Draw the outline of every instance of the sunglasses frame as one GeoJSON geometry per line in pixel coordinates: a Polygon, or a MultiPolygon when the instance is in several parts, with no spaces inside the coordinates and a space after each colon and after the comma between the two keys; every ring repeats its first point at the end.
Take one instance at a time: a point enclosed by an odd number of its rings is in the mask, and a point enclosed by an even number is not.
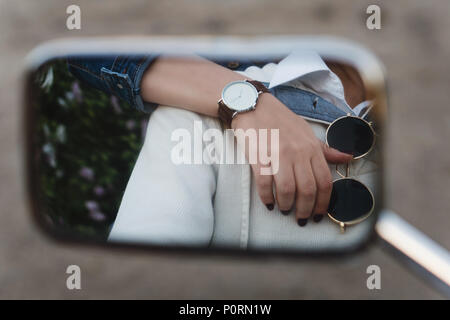
{"type": "Polygon", "coordinates": [[[373,141],[371,146],[367,152],[359,156],[353,158],[353,160],[356,160],[364,157],[370,153],[374,147],[376,142],[376,134],[372,126],[372,122],[370,122],[360,117],[348,113],[347,115],[338,118],[333,121],[328,127],[326,131],[325,136],[326,141],[325,142],[327,146],[329,146],[328,139],[328,133],[330,128],[337,122],[343,119],[350,118],[355,118],[362,121],[367,124],[370,129],[371,129],[373,137],[373,141]]]}
{"type": "MultiPolygon", "coordinates": [[[[339,173],[338,165],[336,165],[336,172],[342,178],[334,179],[333,184],[338,181],[346,179],[356,181],[364,186],[369,192],[371,196],[372,200],[372,206],[368,213],[356,219],[347,222],[341,221],[335,218],[328,212],[327,213],[328,217],[334,222],[340,226],[341,233],[345,233],[346,227],[357,224],[367,219],[373,213],[375,206],[375,198],[372,192],[368,186],[362,182],[354,178],[349,176],[349,166],[347,163],[346,173],[344,176],[340,171],[339,173]]],[[[356,118],[362,121],[368,125],[372,132],[373,137],[373,141],[371,146],[368,151],[361,155],[353,158],[353,160],[357,160],[362,158],[368,155],[373,149],[375,145],[376,139],[376,134],[372,126],[372,122],[370,122],[360,117],[348,113],[346,116],[343,116],[336,119],[329,125],[326,131],[325,137],[326,141],[325,142],[327,146],[329,146],[328,139],[328,133],[330,128],[337,122],[343,119],[348,118],[356,118]]]]}
{"type": "Polygon", "coordinates": [[[341,233],[345,233],[346,227],[349,226],[357,224],[363,221],[369,217],[373,212],[375,207],[375,198],[371,190],[362,182],[354,178],[350,177],[342,177],[344,178],[339,178],[333,181],[333,184],[338,181],[343,180],[352,180],[357,181],[357,182],[362,184],[369,192],[371,196],[372,200],[372,206],[368,213],[356,219],[349,221],[344,222],[339,220],[335,218],[329,213],[327,213],[328,217],[334,222],[338,224],[340,227],[341,233]]]}

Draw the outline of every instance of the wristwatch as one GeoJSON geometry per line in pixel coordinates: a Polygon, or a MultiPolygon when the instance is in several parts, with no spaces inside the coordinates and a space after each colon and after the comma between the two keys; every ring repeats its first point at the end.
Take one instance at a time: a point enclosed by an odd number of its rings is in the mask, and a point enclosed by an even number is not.
{"type": "Polygon", "coordinates": [[[259,95],[265,92],[270,92],[261,82],[252,80],[246,80],[244,81],[236,81],[228,83],[223,89],[221,98],[218,102],[219,107],[218,112],[219,118],[229,127],[231,127],[231,122],[238,114],[254,110],[256,106],[259,95]]]}

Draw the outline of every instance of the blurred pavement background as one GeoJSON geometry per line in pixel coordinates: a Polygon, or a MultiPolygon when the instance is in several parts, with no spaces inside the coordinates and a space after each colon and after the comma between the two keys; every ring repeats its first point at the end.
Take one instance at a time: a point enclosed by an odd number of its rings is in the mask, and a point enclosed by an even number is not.
{"type": "Polygon", "coordinates": [[[0,155],[0,298],[291,298],[343,298],[347,299],[436,298],[442,297],[413,275],[383,250],[376,246],[351,260],[317,261],[294,259],[233,259],[221,257],[195,257],[157,253],[106,251],[96,248],[61,246],[49,240],[31,223],[24,197],[20,120],[23,61],[27,53],[41,42],[55,38],[105,35],[208,34],[266,35],[289,34],[330,34],[358,41],[374,51],[386,65],[389,88],[390,113],[387,152],[387,205],[441,244],[450,249],[450,63],[450,43],[448,33],[450,29],[450,1],[332,1],[200,0],[178,1],[98,0],[94,1],[0,0],[0,155]],[[66,266],[76,264],[82,268],[82,291],[70,291],[65,288],[66,266]],[[369,4],[378,4],[382,11],[382,30],[371,31],[365,28],[366,9],[369,4]],[[372,292],[366,288],[366,267],[372,264],[380,265],[382,273],[382,290],[372,292]],[[82,11],[82,30],[66,30],[66,7],[71,4],[79,4],[82,11]]]}

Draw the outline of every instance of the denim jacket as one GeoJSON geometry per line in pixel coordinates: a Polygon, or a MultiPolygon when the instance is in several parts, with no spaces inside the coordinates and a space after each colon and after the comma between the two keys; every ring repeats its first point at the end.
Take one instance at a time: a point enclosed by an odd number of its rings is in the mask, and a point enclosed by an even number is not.
{"type": "MultiPolygon", "coordinates": [[[[68,57],[68,64],[70,72],[79,79],[109,94],[113,94],[126,101],[135,108],[142,111],[150,113],[157,107],[157,104],[144,101],[140,94],[140,84],[144,72],[157,57],[156,53],[143,56],[113,56],[91,57],[87,56],[83,57],[68,57]]],[[[331,103],[315,94],[299,89],[288,86],[281,85],[270,89],[270,92],[295,113],[304,117],[310,120],[325,123],[330,123],[336,119],[346,115],[346,113],[331,103]]],[[[253,65],[262,66],[268,62],[242,61],[213,61],[218,64],[235,71],[243,71],[248,67],[253,65]]]]}

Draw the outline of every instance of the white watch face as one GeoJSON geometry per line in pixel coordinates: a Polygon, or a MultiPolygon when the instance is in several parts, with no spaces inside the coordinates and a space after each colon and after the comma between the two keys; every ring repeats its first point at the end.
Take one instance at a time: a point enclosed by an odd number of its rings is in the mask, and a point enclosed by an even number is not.
{"type": "Polygon", "coordinates": [[[258,97],[258,93],[255,87],[251,84],[245,81],[236,81],[230,83],[226,85],[222,92],[222,99],[225,104],[230,108],[237,111],[245,111],[250,109],[254,107],[256,103],[258,97]]]}

